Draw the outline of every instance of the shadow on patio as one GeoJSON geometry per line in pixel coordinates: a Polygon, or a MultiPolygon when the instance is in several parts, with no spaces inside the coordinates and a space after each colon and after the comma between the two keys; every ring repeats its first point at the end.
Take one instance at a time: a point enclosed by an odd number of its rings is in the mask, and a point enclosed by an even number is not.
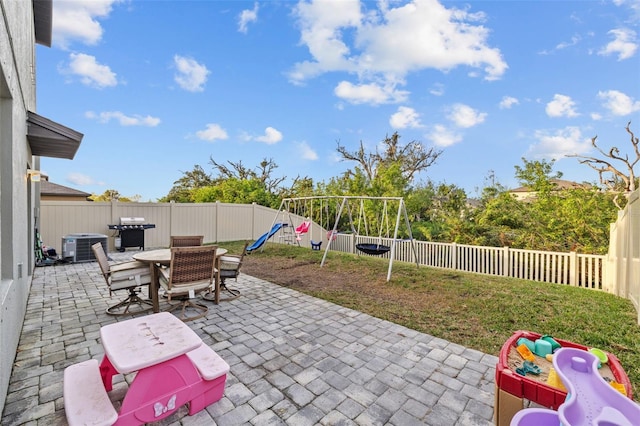
{"type": "MultiPolygon", "coordinates": [[[[493,416],[495,357],[275,285],[242,273],[233,287],[243,292],[241,298],[210,306],[208,316],[187,324],[231,366],[223,398],[195,415],[188,416],[186,407],[157,424],[237,425],[242,424],[339,425],[491,425],[493,416]]],[[[99,327],[124,319],[107,315],[104,310],[123,294],[117,294],[110,299],[97,263],[89,262],[36,268],[1,424],[66,425],[62,394],[64,367],[91,358],[102,360],[103,352],[99,339],[99,327]]],[[[110,396],[117,410],[132,375],[119,375],[110,396]]],[[[130,259],[133,252],[109,253],[115,261],[130,259]]]]}

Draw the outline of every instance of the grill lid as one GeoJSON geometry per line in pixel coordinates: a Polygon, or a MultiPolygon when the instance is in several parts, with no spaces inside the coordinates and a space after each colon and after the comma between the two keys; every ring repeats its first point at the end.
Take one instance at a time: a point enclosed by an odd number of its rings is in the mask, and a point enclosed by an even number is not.
{"type": "Polygon", "coordinates": [[[140,225],[145,223],[145,219],[142,217],[120,217],[120,225],[140,225]]]}

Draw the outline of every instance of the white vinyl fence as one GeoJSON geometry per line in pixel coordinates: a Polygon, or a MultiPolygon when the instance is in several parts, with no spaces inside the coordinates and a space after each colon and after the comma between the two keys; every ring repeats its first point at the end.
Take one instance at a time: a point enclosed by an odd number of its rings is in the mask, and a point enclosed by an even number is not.
{"type": "MultiPolygon", "coordinates": [[[[514,249],[507,247],[490,247],[419,241],[415,241],[417,256],[419,265],[477,273],[517,278],[607,291],[603,266],[607,258],[603,255],[589,255],[572,252],[568,253],[514,249]]],[[[394,243],[390,238],[366,237],[349,234],[338,234],[336,240],[332,242],[331,249],[351,253],[359,253],[355,245],[362,243],[379,244],[390,246],[394,243]]],[[[415,263],[410,240],[396,241],[396,252],[393,260],[415,263]]],[[[390,252],[379,256],[388,259],[390,252]]]]}
{"type": "MultiPolygon", "coordinates": [[[[400,240],[396,242],[394,261],[408,262],[433,267],[567,285],[588,289],[604,291],[630,299],[640,313],[640,203],[637,190],[616,223],[611,225],[610,251],[608,256],[513,249],[508,247],[489,247],[420,241],[415,241],[417,261],[414,256],[410,241],[400,240]]],[[[60,252],[62,237],[74,233],[97,233],[109,236],[109,249],[113,251],[116,232],[108,229],[107,225],[119,223],[119,217],[143,217],[147,223],[155,223],[155,228],[145,231],[145,248],[168,247],[171,235],[203,234],[205,243],[244,240],[255,240],[267,232],[275,221],[286,221],[285,217],[276,210],[254,204],[200,203],[196,204],[42,201],[38,219],[39,229],[44,243],[60,252]]],[[[331,250],[360,254],[355,246],[361,243],[380,243],[391,247],[393,239],[340,234],[330,245],[331,250]]],[[[314,223],[310,231],[302,236],[301,245],[310,248],[310,240],[323,241],[322,250],[326,247],[326,230],[314,223]]],[[[292,243],[292,237],[282,231],[268,241],[279,243],[292,243]]],[[[298,225],[305,219],[295,215],[286,215],[293,218],[292,228],[298,225]]],[[[380,256],[389,259],[390,252],[380,256]]]]}
{"type": "Polygon", "coordinates": [[[638,321],[640,325],[640,188],[630,195],[628,202],[624,209],[619,212],[618,220],[610,226],[610,246],[607,258],[607,268],[609,272],[611,284],[609,291],[621,297],[630,299],[638,312],[638,321]]]}

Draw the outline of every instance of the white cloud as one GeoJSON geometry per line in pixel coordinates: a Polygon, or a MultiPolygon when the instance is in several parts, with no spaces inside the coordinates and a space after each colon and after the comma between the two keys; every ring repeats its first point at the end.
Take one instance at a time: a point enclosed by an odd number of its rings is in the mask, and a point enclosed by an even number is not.
{"type": "Polygon", "coordinates": [[[155,127],[160,124],[161,120],[157,117],[136,115],[128,116],[119,111],[103,112],[97,114],[92,111],[89,111],[85,113],[86,118],[95,119],[102,123],[107,123],[113,119],[118,121],[121,126],[140,126],[155,127]]]}
{"type": "Polygon", "coordinates": [[[617,90],[611,90],[607,91],[602,91],[598,92],[598,98],[604,101],[603,106],[616,116],[625,116],[637,111],[640,111],[640,101],[635,101],[627,95],[617,90]]]}
{"type": "Polygon", "coordinates": [[[257,22],[257,15],[259,8],[257,1],[252,10],[248,9],[243,10],[240,14],[238,21],[238,31],[246,34],[248,29],[247,27],[249,23],[253,22],[257,22]]]}
{"type": "Polygon", "coordinates": [[[303,159],[305,160],[309,160],[314,161],[318,159],[318,156],[316,152],[310,147],[306,141],[301,141],[303,142],[297,143],[298,151],[298,156],[303,159]]]}
{"type": "Polygon", "coordinates": [[[504,96],[500,102],[499,104],[499,108],[502,109],[509,109],[513,106],[519,104],[519,100],[517,98],[509,96],[504,96]]]}
{"type": "Polygon", "coordinates": [[[68,69],[62,71],[79,76],[83,84],[92,87],[100,88],[116,86],[118,84],[116,75],[108,66],[99,64],[94,56],[80,53],[71,53],[68,69]]]}
{"type": "Polygon", "coordinates": [[[480,113],[472,108],[466,105],[462,104],[454,104],[451,108],[448,118],[452,121],[459,127],[465,128],[469,128],[481,123],[484,122],[487,115],[487,113],[480,113]]]}
{"type": "Polygon", "coordinates": [[[432,132],[426,135],[426,138],[431,141],[437,146],[442,147],[446,147],[454,145],[462,140],[462,136],[449,129],[442,125],[437,124],[439,125],[435,125],[432,132]]]}
{"type": "Polygon", "coordinates": [[[261,136],[256,137],[253,139],[259,142],[263,142],[269,145],[274,144],[282,140],[283,136],[281,132],[276,129],[272,127],[267,127],[265,130],[265,134],[261,136]]]}
{"type": "Polygon", "coordinates": [[[571,41],[569,42],[563,42],[559,43],[556,47],[556,49],[560,50],[576,45],[581,41],[581,37],[579,35],[575,35],[571,37],[571,41]]]}
{"type": "Polygon", "coordinates": [[[537,142],[529,147],[529,153],[538,158],[546,158],[559,160],[567,155],[580,154],[585,154],[589,152],[592,147],[590,138],[582,136],[580,128],[570,126],[551,133],[547,131],[540,130],[535,132],[534,136],[537,142]]]}
{"type": "Polygon", "coordinates": [[[185,57],[178,55],[174,55],[174,63],[178,71],[178,73],[173,77],[180,87],[191,92],[199,92],[204,90],[204,86],[207,80],[207,77],[210,72],[205,66],[190,58],[185,57]]]}
{"type": "Polygon", "coordinates": [[[292,82],[298,83],[326,72],[339,71],[356,73],[364,82],[374,77],[394,81],[403,80],[407,73],[424,69],[437,69],[445,72],[460,66],[483,69],[486,80],[500,79],[508,67],[499,50],[488,45],[489,30],[478,22],[484,20],[484,15],[454,8],[448,9],[434,0],[415,0],[394,8],[389,6],[397,3],[384,1],[376,3],[380,9],[361,12],[361,8],[372,7],[373,2],[312,0],[299,2],[294,11],[301,29],[301,41],[309,50],[312,60],[295,64],[289,75],[292,82]]]}
{"type": "Polygon", "coordinates": [[[429,91],[429,93],[435,96],[442,96],[445,92],[445,88],[443,84],[439,83],[435,83],[429,91]]]}
{"type": "Polygon", "coordinates": [[[412,108],[408,107],[400,106],[396,113],[392,114],[390,118],[389,122],[392,128],[396,129],[413,128],[418,128],[422,127],[420,120],[420,115],[412,108]]]}
{"type": "Polygon", "coordinates": [[[603,118],[601,114],[596,112],[592,112],[590,115],[591,119],[595,121],[601,120],[603,118]]]}
{"type": "Polygon", "coordinates": [[[79,173],[68,173],[65,180],[75,185],[81,186],[92,185],[104,185],[104,182],[98,182],[93,178],[89,176],[79,173]]]}
{"type": "Polygon", "coordinates": [[[353,104],[362,104],[366,103],[374,105],[390,103],[396,103],[405,101],[409,95],[407,91],[396,90],[394,86],[390,85],[384,87],[374,83],[368,84],[355,85],[347,81],[343,81],[338,84],[334,90],[335,95],[340,98],[353,104]]]}
{"type": "Polygon", "coordinates": [[[94,0],[90,1],[82,0],[66,0],[64,1],[53,1],[52,16],[52,44],[63,49],[67,49],[72,42],[76,40],[88,45],[95,45],[101,40],[103,32],[102,26],[97,19],[103,19],[108,17],[112,10],[112,5],[122,2],[122,0],[94,0]]]}
{"type": "Polygon", "coordinates": [[[360,4],[356,1],[341,1],[337,2],[317,1],[300,1],[293,11],[297,17],[301,30],[301,43],[307,46],[314,60],[295,64],[294,68],[290,73],[290,79],[294,82],[300,82],[304,80],[329,71],[356,71],[355,65],[347,56],[350,52],[349,47],[341,40],[343,28],[359,27],[361,21],[360,4]]]}
{"type": "Polygon", "coordinates": [[[546,112],[549,117],[576,117],[579,115],[575,109],[575,102],[568,96],[559,94],[555,94],[553,100],[548,103],[545,109],[546,112]]]}
{"type": "Polygon", "coordinates": [[[210,123],[206,125],[206,130],[197,131],[196,135],[199,139],[208,141],[223,140],[228,139],[228,135],[226,131],[221,126],[217,124],[210,123]]]}
{"type": "Polygon", "coordinates": [[[614,39],[599,51],[598,54],[605,56],[613,54],[617,54],[619,61],[630,58],[634,55],[638,48],[635,31],[627,28],[621,28],[608,31],[608,34],[612,35],[614,39]]]}

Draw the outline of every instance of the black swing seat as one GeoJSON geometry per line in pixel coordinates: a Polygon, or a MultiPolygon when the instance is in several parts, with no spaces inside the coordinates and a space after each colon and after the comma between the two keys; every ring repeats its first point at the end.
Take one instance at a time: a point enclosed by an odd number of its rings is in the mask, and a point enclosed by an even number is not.
{"type": "Polygon", "coordinates": [[[382,255],[390,251],[390,247],[385,245],[377,244],[366,244],[356,244],[356,248],[366,254],[373,255],[382,255]]]}

